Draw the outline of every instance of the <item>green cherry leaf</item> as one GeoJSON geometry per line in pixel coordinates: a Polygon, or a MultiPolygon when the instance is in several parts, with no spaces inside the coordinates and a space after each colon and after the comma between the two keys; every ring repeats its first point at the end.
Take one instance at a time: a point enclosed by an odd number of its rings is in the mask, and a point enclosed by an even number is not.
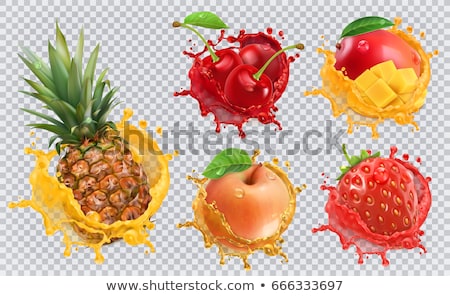
{"type": "Polygon", "coordinates": [[[202,11],[200,12],[195,12],[185,17],[184,22],[184,24],[192,25],[201,27],[205,28],[216,29],[225,29],[229,27],[220,19],[220,17],[215,14],[211,12],[206,11],[202,11]]]}
{"type": "Polygon", "coordinates": [[[389,20],[381,17],[373,16],[365,17],[356,20],[347,25],[342,32],[340,38],[346,37],[353,36],[365,33],[392,26],[395,25],[389,20]]]}
{"type": "Polygon", "coordinates": [[[229,148],[222,151],[216,155],[206,168],[203,173],[204,176],[211,179],[215,179],[219,178],[228,173],[235,172],[240,172],[245,170],[249,168],[252,164],[251,158],[247,152],[243,150],[233,148],[229,148]]]}

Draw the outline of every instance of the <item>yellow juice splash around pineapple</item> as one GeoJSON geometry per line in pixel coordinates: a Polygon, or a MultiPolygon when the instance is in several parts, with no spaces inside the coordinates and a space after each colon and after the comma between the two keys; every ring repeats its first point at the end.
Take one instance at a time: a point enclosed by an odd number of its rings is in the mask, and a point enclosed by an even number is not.
{"type": "Polygon", "coordinates": [[[22,200],[18,202],[10,202],[8,206],[12,208],[25,208],[30,207],[41,214],[47,235],[53,235],[60,230],[63,235],[63,241],[66,246],[64,256],[70,256],[73,246],[85,246],[93,249],[95,253],[95,263],[101,263],[105,260],[101,252],[102,246],[118,239],[122,239],[128,244],[133,246],[143,244],[149,247],[150,251],[154,252],[155,248],[150,241],[148,231],[154,228],[155,224],[150,220],[159,208],[167,194],[170,182],[168,163],[172,156],[161,152],[156,141],[142,128],[135,127],[127,122],[132,115],[132,109],[125,109],[123,120],[116,125],[122,137],[127,139],[135,161],[142,164],[147,175],[152,199],[144,213],[136,219],[125,221],[116,221],[110,225],[100,222],[98,213],[92,212],[88,214],[84,214],[71,189],[60,183],[57,176],[51,176],[48,169],[57,155],[56,151],[46,152],[29,148],[24,149],[27,154],[33,154],[37,159],[29,180],[32,187],[32,196],[30,200],[22,200]]]}

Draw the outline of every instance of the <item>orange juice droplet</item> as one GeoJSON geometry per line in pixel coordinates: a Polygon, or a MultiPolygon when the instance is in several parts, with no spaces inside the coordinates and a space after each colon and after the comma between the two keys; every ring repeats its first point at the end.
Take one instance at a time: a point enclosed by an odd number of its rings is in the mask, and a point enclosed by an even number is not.
{"type": "Polygon", "coordinates": [[[131,108],[125,108],[123,111],[123,115],[122,122],[126,122],[127,121],[132,117],[134,112],[133,111],[131,108]]]}
{"type": "Polygon", "coordinates": [[[163,128],[161,126],[157,126],[159,127],[156,127],[156,133],[160,136],[161,136],[163,132],[163,128]]]}
{"type": "Polygon", "coordinates": [[[260,155],[261,151],[259,149],[255,149],[251,158],[252,162],[255,163],[258,156],[260,155]]]}
{"type": "Polygon", "coordinates": [[[95,256],[94,261],[99,264],[105,260],[101,252],[102,245],[109,244],[113,240],[122,239],[128,244],[133,246],[143,244],[147,246],[154,252],[154,248],[149,239],[148,231],[154,228],[154,224],[150,221],[150,217],[158,210],[168,192],[170,180],[168,168],[168,161],[162,153],[151,153],[159,150],[157,142],[143,130],[131,125],[125,125],[125,121],[129,120],[134,112],[130,109],[125,109],[123,120],[115,125],[125,139],[124,131],[129,131],[134,137],[126,137],[132,153],[139,151],[138,147],[143,146],[142,155],[136,157],[144,168],[148,177],[152,199],[146,211],[139,217],[133,220],[125,221],[117,221],[110,225],[99,222],[98,215],[85,215],[81,209],[79,204],[75,199],[72,190],[58,181],[58,175],[54,176],[49,174],[49,168],[55,160],[57,155],[56,151],[46,152],[29,148],[25,148],[25,153],[34,155],[36,160],[34,168],[29,178],[32,189],[32,196],[30,200],[23,200],[8,203],[8,208],[24,208],[31,207],[42,215],[43,221],[47,235],[53,235],[60,230],[63,234],[63,242],[66,247],[64,251],[64,256],[71,256],[72,246],[85,246],[93,249],[95,256]]]}
{"type": "Polygon", "coordinates": [[[300,193],[307,188],[307,185],[306,184],[302,184],[302,186],[298,186],[294,188],[294,189],[297,194],[300,193]]]}
{"type": "Polygon", "coordinates": [[[139,127],[142,129],[146,129],[148,125],[148,122],[145,120],[139,120],[139,127]]]}
{"type": "Polygon", "coordinates": [[[279,164],[279,160],[276,156],[275,158],[273,158],[272,162],[274,163],[272,164],[278,165],[279,164]]]}

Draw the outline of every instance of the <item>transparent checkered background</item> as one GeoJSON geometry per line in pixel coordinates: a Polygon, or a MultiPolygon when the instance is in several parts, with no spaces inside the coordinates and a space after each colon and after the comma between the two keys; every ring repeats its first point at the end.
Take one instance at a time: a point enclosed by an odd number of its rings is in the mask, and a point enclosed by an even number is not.
{"type": "MultiPolygon", "coordinates": [[[[450,114],[449,89],[450,39],[449,29],[450,9],[442,0],[431,6],[429,1],[368,1],[362,5],[353,6],[353,0],[338,4],[327,1],[281,1],[257,1],[221,1],[214,6],[208,1],[196,1],[192,4],[163,5],[154,1],[114,1],[96,1],[104,3],[96,5],[87,0],[75,5],[49,1],[2,1],[0,5],[0,115],[1,121],[0,152],[0,275],[281,275],[450,275],[450,156],[450,114]],[[273,153],[268,153],[262,137],[255,138],[263,151],[260,160],[269,160],[276,156],[291,163],[290,177],[296,185],[307,184],[308,188],[299,195],[295,218],[284,236],[283,249],[289,257],[289,263],[281,263],[281,257],[268,257],[261,253],[255,253],[249,258],[253,269],[246,273],[239,259],[230,259],[225,266],[220,266],[216,248],[205,249],[200,233],[192,229],[177,229],[175,224],[192,219],[191,203],[197,188],[185,178],[193,169],[202,170],[213,156],[183,153],[171,162],[171,184],[169,194],[155,217],[157,225],[150,235],[157,252],[145,255],[145,247],[133,247],[117,242],[104,247],[105,263],[97,266],[93,261],[94,255],[90,249],[81,248],[66,259],[63,255],[64,248],[60,234],[49,237],[45,236],[41,217],[30,209],[8,209],[6,203],[19,197],[30,198],[28,176],[34,163],[32,157],[23,153],[23,148],[36,140],[38,148],[46,149],[48,134],[41,132],[36,133],[42,140],[31,139],[26,124],[37,119],[20,111],[21,106],[36,110],[41,106],[17,91],[26,87],[20,76],[30,77],[30,72],[18,59],[19,44],[27,45],[46,58],[47,39],[54,40],[55,20],[59,21],[70,45],[75,48],[79,28],[84,26],[86,38],[85,47],[92,49],[98,41],[101,45],[98,68],[110,67],[109,78],[115,86],[120,85],[121,108],[131,107],[136,111],[133,120],[146,119],[151,127],[161,126],[168,132],[177,121],[183,125],[192,121],[202,133],[214,128],[212,117],[201,118],[196,101],[186,97],[174,97],[173,92],[189,86],[187,74],[191,61],[180,52],[192,46],[188,39],[198,43],[198,38],[186,30],[172,28],[171,24],[191,12],[200,10],[215,11],[230,25],[229,34],[237,34],[241,27],[252,33],[270,27],[285,32],[284,46],[301,41],[307,46],[300,59],[291,65],[291,80],[278,106],[277,118],[283,123],[284,129],[294,131],[282,145],[272,139],[273,153]],[[350,135],[345,134],[342,139],[353,150],[369,148],[388,154],[390,145],[398,145],[399,151],[422,157],[421,171],[432,177],[433,204],[424,228],[423,241],[429,252],[421,256],[419,249],[391,251],[387,254],[392,264],[383,268],[378,257],[370,256],[363,265],[358,265],[354,249],[342,250],[336,235],[329,232],[312,234],[310,229],[328,221],[323,209],[328,195],[319,189],[324,171],[332,179],[337,176],[337,169],[345,159],[333,148],[329,154],[308,155],[301,149],[293,155],[285,155],[304,135],[307,130],[316,129],[325,134],[325,125],[329,124],[333,133],[346,126],[344,117],[332,118],[329,104],[323,97],[304,97],[303,91],[321,84],[319,74],[324,59],[314,50],[323,43],[322,35],[333,44],[344,26],[353,19],[369,15],[379,15],[391,19],[397,16],[404,17],[404,27],[411,24],[417,37],[420,31],[427,33],[423,45],[427,51],[438,49],[440,54],[432,60],[432,77],[426,103],[416,118],[422,130],[413,133],[410,126],[398,126],[389,121],[379,126],[380,138],[375,141],[366,127],[350,135]]],[[[231,146],[250,148],[234,136],[228,144],[225,140],[215,148],[231,146]]],[[[175,140],[171,138],[164,144],[168,152],[175,150],[175,140]]],[[[206,38],[216,38],[217,31],[203,29],[206,38]]],[[[250,124],[245,128],[262,132],[262,125],[250,124]]],[[[117,110],[111,115],[114,120],[120,120],[121,111],[117,110]]],[[[199,137],[194,144],[200,150],[203,140],[199,137]]],[[[186,138],[180,138],[181,148],[187,147],[186,138]]],[[[324,139],[317,139],[314,145],[325,145],[324,139]]],[[[234,131],[233,126],[223,132],[234,131]]]]}

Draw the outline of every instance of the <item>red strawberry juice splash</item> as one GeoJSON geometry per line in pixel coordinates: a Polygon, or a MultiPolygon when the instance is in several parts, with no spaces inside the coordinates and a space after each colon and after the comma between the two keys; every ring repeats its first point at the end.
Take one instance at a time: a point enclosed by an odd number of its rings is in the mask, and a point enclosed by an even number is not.
{"type": "MultiPolygon", "coordinates": [[[[205,66],[202,55],[208,51],[206,47],[199,53],[183,51],[183,54],[193,59],[193,64],[188,74],[191,82],[190,89],[174,93],[174,96],[190,96],[198,101],[201,114],[204,117],[211,113],[214,115],[214,120],[216,124],[216,132],[220,132],[222,124],[228,124],[235,125],[239,132],[241,138],[245,138],[245,133],[243,129],[243,124],[253,118],[264,124],[275,124],[280,131],[282,128],[281,123],[275,119],[275,114],[278,110],[275,104],[283,93],[287,85],[289,78],[289,64],[293,62],[299,55],[287,57],[285,53],[280,54],[275,61],[280,62],[282,66],[282,73],[276,81],[273,81],[273,93],[272,98],[267,104],[245,108],[234,106],[228,102],[224,93],[223,88],[214,78],[210,69],[205,66]]],[[[237,45],[229,47],[238,53],[239,50],[250,44],[264,44],[273,48],[276,52],[282,48],[280,42],[272,36],[273,28],[266,28],[268,34],[261,32],[253,34],[246,34],[245,30],[241,30],[237,37],[232,36],[224,37],[224,30],[222,30],[217,42],[208,41],[214,50],[224,39],[230,43],[237,43],[237,45]]]]}
{"type": "Polygon", "coordinates": [[[354,245],[359,258],[357,263],[362,264],[365,255],[374,254],[381,256],[383,266],[389,265],[389,261],[386,256],[387,251],[391,249],[406,249],[421,248],[425,254],[427,249],[421,244],[420,238],[424,233],[420,228],[424,222],[428,214],[431,204],[431,195],[428,183],[432,181],[430,177],[424,177],[412,163],[396,158],[397,147],[391,147],[391,152],[389,157],[405,167],[413,176],[418,199],[418,213],[416,223],[406,230],[394,233],[389,236],[371,232],[367,225],[362,221],[359,214],[343,204],[339,202],[340,197],[337,189],[333,186],[321,185],[321,190],[329,190],[329,199],[325,207],[329,219],[328,224],[312,229],[313,233],[329,230],[337,234],[344,250],[354,245]]]}

